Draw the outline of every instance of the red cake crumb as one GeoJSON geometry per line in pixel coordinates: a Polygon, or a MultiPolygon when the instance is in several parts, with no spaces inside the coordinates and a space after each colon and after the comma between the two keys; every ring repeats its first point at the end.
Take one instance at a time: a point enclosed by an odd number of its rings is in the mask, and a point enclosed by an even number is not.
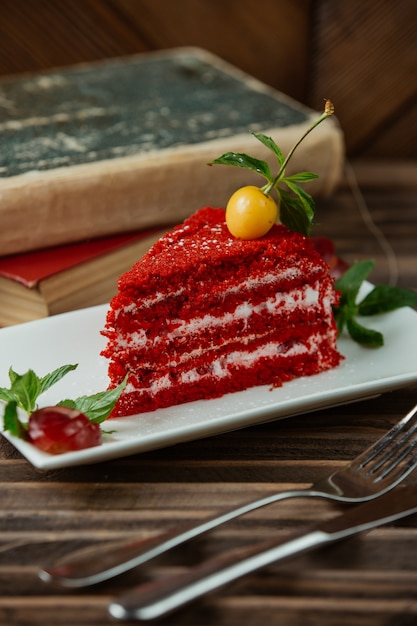
{"type": "Polygon", "coordinates": [[[108,358],[111,386],[116,386],[129,374],[127,385],[114,410],[113,416],[136,414],[190,401],[212,398],[258,385],[280,385],[294,378],[315,374],[337,366],[342,358],[336,347],[337,332],[331,307],[338,302],[327,264],[313,246],[311,239],[277,224],[262,238],[249,241],[238,240],[227,231],[224,209],[205,208],[200,210],[172,231],[163,236],[139,262],[119,279],[119,292],[112,300],[103,334],[109,339],[103,355],[108,358]]]}

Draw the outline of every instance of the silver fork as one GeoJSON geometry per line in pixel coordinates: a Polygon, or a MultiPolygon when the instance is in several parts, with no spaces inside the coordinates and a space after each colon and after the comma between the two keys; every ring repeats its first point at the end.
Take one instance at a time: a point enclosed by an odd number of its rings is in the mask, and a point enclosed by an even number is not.
{"type": "Polygon", "coordinates": [[[307,488],[282,491],[228,510],[208,518],[202,522],[189,524],[149,539],[114,544],[100,548],[95,547],[80,551],[54,565],[41,570],[38,575],[46,582],[53,582],[65,587],[75,588],[102,582],[147,562],[157,556],[185,542],[249,512],[284,499],[296,497],[319,497],[341,502],[363,502],[374,499],[398,485],[417,465],[417,405],[395,425],[392,429],[355,459],[338,471],[307,488]]]}

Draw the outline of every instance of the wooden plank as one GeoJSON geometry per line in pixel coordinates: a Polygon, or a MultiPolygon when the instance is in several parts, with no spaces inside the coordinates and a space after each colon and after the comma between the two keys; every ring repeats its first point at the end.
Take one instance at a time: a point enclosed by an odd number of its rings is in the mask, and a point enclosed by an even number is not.
{"type": "Polygon", "coordinates": [[[281,0],[277,3],[270,0],[258,0],[255,5],[252,0],[228,0],[221,2],[207,2],[203,0],[178,0],[174,2],[164,2],[152,0],[139,0],[133,3],[129,0],[113,0],[113,5],[126,15],[147,42],[155,49],[184,45],[197,45],[207,49],[265,82],[301,100],[305,97],[306,74],[308,64],[309,0],[281,0]]]}
{"type": "Polygon", "coordinates": [[[149,48],[129,22],[106,0],[67,0],[61,3],[39,0],[35,3],[29,3],[24,0],[2,0],[0,10],[1,35],[0,40],[0,75],[19,73],[23,72],[27,73],[84,62],[95,61],[100,59],[147,51],[149,48]]]}
{"type": "Polygon", "coordinates": [[[309,9],[312,0],[282,0],[277,4],[268,0],[260,0],[255,4],[249,0],[228,0],[224,2],[207,2],[199,0],[178,0],[171,2],[164,0],[86,0],[82,2],[71,0],[58,4],[44,0],[29,4],[23,0],[3,0],[0,6],[0,20],[2,27],[0,42],[0,74],[33,71],[146,51],[193,45],[202,47],[217,54],[263,81],[299,99],[305,95],[308,46],[309,9]]]}
{"type": "Polygon", "coordinates": [[[416,125],[411,123],[416,117],[417,107],[416,103],[417,83],[413,78],[416,74],[415,34],[417,29],[417,6],[414,0],[405,0],[401,2],[362,2],[358,0],[343,3],[330,0],[322,0],[315,4],[315,24],[313,32],[310,103],[315,107],[325,97],[331,98],[335,103],[337,114],[345,133],[348,154],[352,156],[377,154],[381,157],[417,157],[416,125]]]}
{"type": "Polygon", "coordinates": [[[390,283],[412,288],[417,288],[417,260],[415,243],[417,239],[416,187],[415,182],[416,163],[412,160],[403,167],[401,162],[385,161],[379,168],[365,161],[354,162],[351,172],[344,180],[337,194],[317,202],[315,234],[332,237],[339,255],[349,263],[359,260],[374,259],[375,268],[370,277],[373,282],[386,284],[390,283]]]}
{"type": "Polygon", "coordinates": [[[397,159],[401,161],[408,158],[415,163],[416,153],[416,137],[415,130],[417,127],[417,107],[412,99],[411,103],[407,103],[402,107],[400,103],[397,110],[393,105],[392,114],[390,119],[385,120],[382,128],[378,129],[369,143],[361,153],[368,158],[378,158],[397,159]]]}
{"type": "MultiPolygon", "coordinates": [[[[398,192],[400,196],[409,193],[409,190],[415,190],[417,187],[417,160],[393,159],[386,160],[382,159],[375,160],[361,158],[363,159],[356,159],[350,163],[361,189],[366,190],[372,189],[375,190],[389,189],[391,194],[398,192]]],[[[350,186],[345,177],[341,182],[346,187],[350,186]]]]}

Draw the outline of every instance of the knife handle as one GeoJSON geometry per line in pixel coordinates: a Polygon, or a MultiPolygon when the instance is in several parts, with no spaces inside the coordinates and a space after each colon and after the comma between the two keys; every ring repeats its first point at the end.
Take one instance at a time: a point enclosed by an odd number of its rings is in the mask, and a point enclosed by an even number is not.
{"type": "Polygon", "coordinates": [[[319,530],[314,530],[307,533],[303,533],[292,538],[269,540],[248,548],[241,549],[224,554],[208,560],[197,566],[179,575],[172,576],[140,585],[121,596],[110,604],[109,611],[112,616],[118,619],[133,619],[146,621],[158,618],[202,596],[263,567],[324,544],[332,540],[328,534],[319,530]]]}

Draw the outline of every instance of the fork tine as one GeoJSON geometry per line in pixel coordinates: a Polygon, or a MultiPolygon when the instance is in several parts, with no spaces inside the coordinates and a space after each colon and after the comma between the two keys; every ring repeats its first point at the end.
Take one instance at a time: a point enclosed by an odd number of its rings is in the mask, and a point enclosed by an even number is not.
{"type": "Polygon", "coordinates": [[[415,428],[413,424],[413,418],[417,411],[417,405],[405,416],[387,433],[372,446],[363,452],[358,459],[360,467],[364,467],[372,462],[382,453],[390,453],[394,449],[395,443],[394,443],[401,435],[406,438],[408,434],[413,432],[415,428]],[[403,434],[405,430],[405,435],[403,434]]]}
{"type": "Polygon", "coordinates": [[[409,445],[404,449],[403,453],[396,458],[379,473],[378,478],[374,481],[377,482],[384,479],[393,472],[397,469],[401,475],[401,476],[405,477],[404,474],[409,472],[413,467],[417,466],[417,452],[416,447],[417,443],[417,439],[409,445]]]}
{"type": "Polygon", "coordinates": [[[401,474],[408,473],[414,466],[417,462],[417,455],[415,448],[417,444],[417,440],[415,436],[417,432],[417,404],[397,425],[397,427],[391,430],[380,442],[381,445],[375,447],[359,466],[359,470],[366,469],[367,475],[375,475],[375,483],[382,480],[393,471],[398,468],[401,474]],[[404,464],[407,458],[408,462],[404,464]]]}
{"type": "Polygon", "coordinates": [[[391,444],[387,446],[384,451],[381,450],[379,459],[376,456],[370,472],[375,472],[389,460],[392,459],[394,463],[396,458],[400,459],[406,446],[410,441],[411,438],[415,436],[417,429],[417,423],[411,426],[408,423],[409,429],[400,438],[401,432],[397,433],[397,439],[393,439],[391,444]]]}
{"type": "Polygon", "coordinates": [[[416,442],[415,439],[410,441],[411,437],[416,435],[417,427],[417,423],[409,432],[393,445],[391,450],[389,450],[379,462],[373,467],[372,471],[374,472],[391,460],[391,464],[395,464],[400,461],[407,456],[409,450],[413,448],[416,442]]]}
{"type": "Polygon", "coordinates": [[[407,433],[410,426],[409,424],[417,410],[417,404],[411,411],[390,429],[387,433],[358,456],[353,463],[356,465],[359,470],[363,468],[369,464],[381,454],[386,452],[387,449],[391,450],[390,446],[398,437],[405,428],[407,428],[407,433]]]}

